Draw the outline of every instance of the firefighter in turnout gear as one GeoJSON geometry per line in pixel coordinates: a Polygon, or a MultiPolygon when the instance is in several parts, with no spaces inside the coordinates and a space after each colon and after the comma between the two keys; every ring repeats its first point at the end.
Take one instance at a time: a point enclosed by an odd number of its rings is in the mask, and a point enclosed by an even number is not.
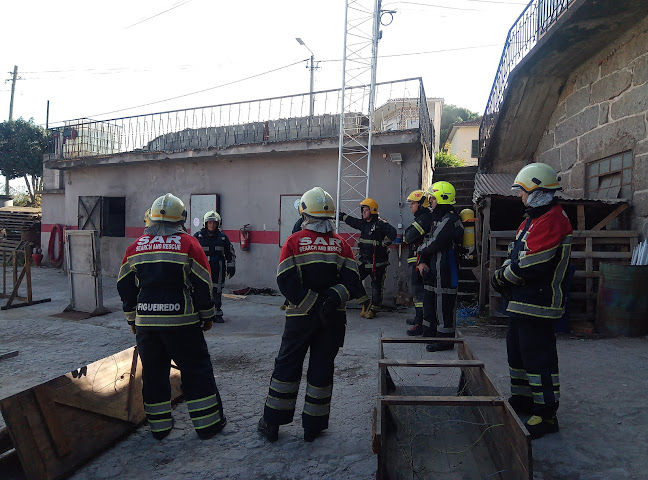
{"type": "Polygon", "coordinates": [[[568,289],[566,283],[571,247],[573,229],[569,220],[562,208],[554,198],[555,192],[561,188],[558,177],[554,169],[544,163],[533,163],[522,168],[516,177],[512,189],[517,192],[526,207],[525,219],[517,230],[516,237],[509,247],[509,257],[491,279],[492,286],[508,301],[507,311],[508,317],[507,350],[510,373],[512,397],[508,400],[516,412],[532,415],[525,425],[533,439],[559,430],[556,414],[559,404],[560,386],[554,322],[562,317],[568,289]]]}
{"type": "Polygon", "coordinates": [[[210,265],[213,285],[213,296],[216,312],[215,323],[224,323],[222,309],[222,293],[224,282],[226,277],[231,278],[235,275],[236,267],[236,257],[234,248],[228,237],[220,230],[221,218],[217,212],[213,211],[208,211],[204,216],[203,228],[194,235],[202,246],[210,265]]]}
{"type": "MultiPolygon", "coordinates": [[[[418,249],[419,259],[417,269],[422,276],[424,281],[423,322],[424,329],[423,336],[455,338],[456,320],[456,305],[458,281],[458,255],[455,249],[461,245],[463,237],[463,225],[459,216],[452,205],[456,203],[455,198],[455,189],[449,182],[435,182],[426,192],[432,209],[432,226],[429,236],[418,249]]],[[[453,349],[455,344],[448,342],[431,342],[425,348],[430,352],[453,349]]]]}
{"type": "Polygon", "coordinates": [[[117,286],[127,320],[136,336],[138,353],[142,363],[142,372],[144,409],[154,438],[160,440],[169,434],[173,426],[171,407],[170,367],[173,360],[181,372],[183,392],[195,430],[201,439],[210,438],[222,430],[226,423],[210,357],[203,332],[211,328],[215,313],[212,297],[212,285],[209,264],[201,246],[195,238],[185,232],[183,227],[186,217],[186,210],[182,201],[171,193],[155,199],[149,214],[150,223],[143,234],[127,248],[118,277],[117,286]]]}
{"type": "Polygon", "coordinates": [[[379,216],[378,203],[370,198],[366,198],[360,203],[362,218],[357,218],[343,213],[339,213],[339,219],[355,229],[360,230],[358,262],[360,277],[362,281],[369,275],[371,279],[372,294],[370,303],[367,295],[358,300],[363,306],[361,316],[365,318],[374,318],[375,314],[380,310],[383,297],[383,291],[387,268],[389,264],[389,247],[398,235],[395,228],[379,216]]]}
{"type": "Polygon", "coordinates": [[[411,268],[411,290],[414,302],[415,312],[415,317],[407,322],[414,326],[406,331],[409,336],[423,335],[423,306],[424,288],[423,279],[417,270],[418,255],[417,250],[429,234],[432,226],[432,213],[429,209],[429,202],[424,190],[414,190],[407,198],[410,210],[415,218],[414,222],[405,230],[403,237],[404,242],[409,244],[409,253],[407,261],[411,268]]]}
{"type": "Polygon", "coordinates": [[[355,259],[350,247],[334,230],[335,207],[332,197],[320,187],[315,187],[301,196],[302,218],[302,229],[288,238],[282,248],[277,273],[277,281],[280,291],[291,302],[286,310],[285,326],[280,349],[276,358],[262,417],[258,425],[259,432],[270,442],[278,440],[279,426],[293,422],[305,354],[310,350],[310,356],[302,417],[305,441],[312,442],[323,430],[328,429],[330,406],[333,389],[334,360],[344,340],[346,325],[346,303],[351,299],[361,297],[364,293],[355,259]]]}

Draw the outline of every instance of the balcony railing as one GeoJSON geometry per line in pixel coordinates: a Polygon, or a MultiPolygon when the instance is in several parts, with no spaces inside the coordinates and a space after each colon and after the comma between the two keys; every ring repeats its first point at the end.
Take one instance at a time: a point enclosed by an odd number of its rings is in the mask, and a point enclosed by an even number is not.
{"type": "Polygon", "coordinates": [[[564,11],[568,9],[575,0],[532,0],[518,18],[509,31],[484,114],[480,128],[480,158],[484,154],[489,144],[493,130],[497,122],[501,105],[505,97],[509,78],[511,72],[533,48],[539,40],[557,20],[564,11]]]}
{"type": "MultiPolygon", "coordinates": [[[[104,156],[130,152],[175,152],[187,150],[229,147],[235,145],[255,144],[335,137],[339,136],[341,89],[312,92],[314,108],[312,117],[309,110],[311,93],[270,98],[105,120],[79,119],[65,122],[64,126],[51,129],[53,139],[49,156],[50,160],[104,156]]],[[[374,131],[420,129],[422,141],[431,153],[435,133],[431,126],[421,77],[376,84],[374,131]]],[[[352,87],[361,90],[368,102],[358,107],[360,111],[345,115],[345,121],[360,128],[368,123],[368,104],[369,86],[352,87]]]]}

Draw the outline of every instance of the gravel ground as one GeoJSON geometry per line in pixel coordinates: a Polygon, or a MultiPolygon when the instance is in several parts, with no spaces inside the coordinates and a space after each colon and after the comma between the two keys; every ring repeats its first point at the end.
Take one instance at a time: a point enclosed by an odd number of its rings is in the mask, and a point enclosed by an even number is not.
{"type": "MultiPolygon", "coordinates": [[[[133,479],[320,479],[373,479],[376,467],[376,457],[371,450],[371,415],[377,392],[378,335],[403,336],[410,310],[383,313],[373,320],[360,319],[358,310],[350,310],[345,346],[337,357],[330,429],[313,443],[304,443],[300,419],[304,380],[294,423],[281,428],[279,442],[268,445],[256,432],[283,327],[282,296],[249,296],[244,300],[224,299],[225,324],[216,325],[206,335],[228,423],[222,433],[208,441],[200,441],[191,426],[185,403],[178,404],[173,413],[176,427],[162,443],[153,439],[146,425],[76,471],[72,479],[99,479],[117,477],[133,479]]],[[[534,480],[562,479],[648,479],[646,392],[648,388],[648,341],[644,339],[577,339],[566,336],[559,338],[562,393],[560,412],[561,432],[533,442],[534,480]]],[[[50,316],[62,312],[68,303],[67,276],[57,269],[33,269],[34,299],[53,298],[47,303],[0,312],[0,351],[19,350],[19,356],[0,360],[0,399],[132,346],[135,340],[122,315],[113,277],[104,277],[104,303],[113,313],[79,321],[50,316]]],[[[504,394],[508,392],[508,372],[505,342],[496,328],[466,327],[461,330],[474,354],[485,362],[489,375],[504,394]]],[[[431,381],[447,387],[455,381],[433,370],[423,373],[394,373],[405,382],[431,381]]],[[[432,358],[420,346],[387,354],[411,359],[432,358]]],[[[15,467],[0,470],[0,479],[21,479],[15,467]]],[[[456,352],[439,352],[434,358],[456,359],[456,352]]]]}

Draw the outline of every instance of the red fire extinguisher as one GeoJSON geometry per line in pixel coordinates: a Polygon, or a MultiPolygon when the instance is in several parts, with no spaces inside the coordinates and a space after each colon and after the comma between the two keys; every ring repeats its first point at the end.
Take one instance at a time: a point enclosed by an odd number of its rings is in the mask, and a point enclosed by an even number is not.
{"type": "Polygon", "coordinates": [[[245,224],[239,231],[240,249],[243,251],[248,251],[250,247],[250,231],[248,230],[249,224],[245,224]]]}

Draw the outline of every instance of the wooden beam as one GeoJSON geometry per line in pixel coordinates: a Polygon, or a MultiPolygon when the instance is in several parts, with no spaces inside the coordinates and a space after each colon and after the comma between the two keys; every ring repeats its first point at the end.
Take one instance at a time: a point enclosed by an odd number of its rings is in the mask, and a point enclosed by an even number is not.
{"type": "Polygon", "coordinates": [[[583,204],[579,204],[578,206],[577,204],[577,226],[578,230],[585,230],[585,213],[584,206],[583,204]]]}
{"type": "Polygon", "coordinates": [[[487,263],[489,262],[489,239],[491,231],[490,230],[490,218],[491,198],[487,197],[485,200],[484,218],[482,227],[481,242],[480,274],[479,297],[479,307],[482,312],[485,307],[487,302],[490,283],[488,273],[487,263]]]}
{"type": "Polygon", "coordinates": [[[500,396],[409,396],[385,395],[379,397],[379,401],[386,405],[419,405],[442,406],[503,406],[505,402],[504,398],[500,396]]]}
{"type": "Polygon", "coordinates": [[[19,353],[18,349],[14,351],[0,351],[0,360],[17,356],[19,353]]]}
{"type": "Polygon", "coordinates": [[[611,213],[595,226],[592,229],[592,231],[600,231],[606,226],[615,218],[621,213],[629,207],[626,203],[620,205],[611,213]]]}
{"type": "Polygon", "coordinates": [[[483,367],[484,363],[477,360],[418,360],[414,361],[408,360],[384,359],[379,361],[379,366],[416,367],[483,367]]]}

